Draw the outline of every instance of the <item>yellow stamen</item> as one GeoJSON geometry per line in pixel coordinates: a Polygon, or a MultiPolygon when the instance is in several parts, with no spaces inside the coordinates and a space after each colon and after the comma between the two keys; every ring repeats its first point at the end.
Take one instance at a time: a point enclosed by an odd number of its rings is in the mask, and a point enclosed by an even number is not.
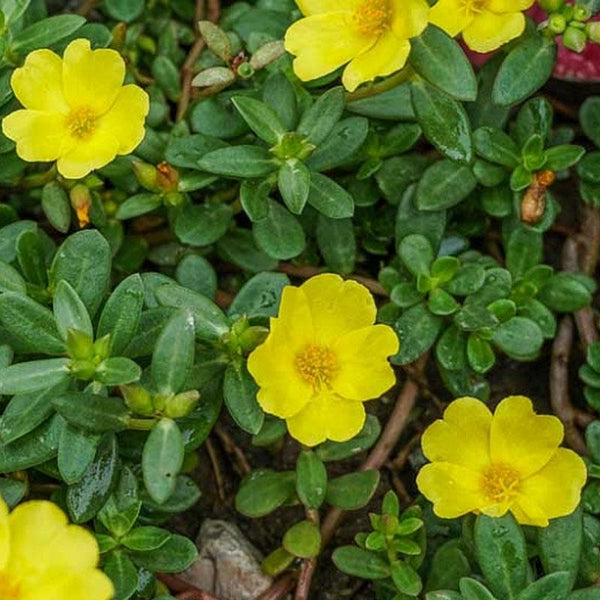
{"type": "Polygon", "coordinates": [[[295,364],[298,372],[301,376],[304,379],[314,387],[329,386],[337,370],[337,360],[335,355],[329,348],[310,344],[296,357],[295,364]]]}
{"type": "Polygon", "coordinates": [[[392,9],[389,0],[364,0],[358,7],[353,16],[355,26],[361,35],[370,36],[379,36],[390,28],[392,17],[392,9]]]}
{"type": "Polygon", "coordinates": [[[481,482],[482,491],[489,500],[495,503],[502,503],[508,501],[517,494],[520,481],[520,476],[518,472],[510,466],[502,464],[493,464],[484,472],[481,482]]]}
{"type": "Polygon", "coordinates": [[[81,107],[71,111],[67,118],[67,126],[72,136],[83,140],[88,139],[92,136],[96,128],[97,121],[97,117],[93,110],[87,107],[81,107]]]}

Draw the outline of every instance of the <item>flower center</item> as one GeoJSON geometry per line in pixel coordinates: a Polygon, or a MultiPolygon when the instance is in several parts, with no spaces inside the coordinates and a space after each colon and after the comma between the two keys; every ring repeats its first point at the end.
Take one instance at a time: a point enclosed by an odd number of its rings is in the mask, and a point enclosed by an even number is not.
{"type": "Polygon", "coordinates": [[[389,0],[363,0],[354,13],[353,18],[355,26],[359,33],[366,36],[376,36],[380,35],[390,27],[392,18],[392,11],[389,0]]]}
{"type": "Polygon", "coordinates": [[[71,111],[67,118],[67,126],[72,136],[83,140],[91,137],[96,128],[97,117],[93,110],[87,107],[80,107],[71,111]]]}
{"type": "Polygon", "coordinates": [[[481,13],[485,7],[487,0],[462,0],[463,8],[467,13],[481,13]]]}
{"type": "Polygon", "coordinates": [[[0,571],[0,600],[18,600],[19,596],[19,587],[18,583],[10,580],[9,576],[0,571]]]}
{"type": "Polygon", "coordinates": [[[297,370],[303,379],[304,379],[314,387],[326,386],[330,385],[331,381],[337,370],[337,360],[334,353],[327,347],[316,345],[309,345],[300,353],[296,357],[295,363],[297,370]]]}
{"type": "Polygon", "coordinates": [[[520,480],[520,476],[518,472],[510,466],[502,464],[492,464],[483,474],[481,482],[482,491],[487,498],[495,503],[502,503],[508,501],[517,493],[520,480]]]}

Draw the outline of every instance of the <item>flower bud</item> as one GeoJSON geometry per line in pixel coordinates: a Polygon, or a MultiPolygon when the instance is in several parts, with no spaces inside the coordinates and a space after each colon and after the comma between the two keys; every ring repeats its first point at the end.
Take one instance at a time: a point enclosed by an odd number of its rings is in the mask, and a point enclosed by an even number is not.
{"type": "Polygon", "coordinates": [[[80,380],[87,381],[93,378],[95,374],[96,370],[96,365],[92,361],[88,360],[73,360],[70,364],[70,369],[72,374],[75,378],[80,380]]]}
{"type": "Polygon", "coordinates": [[[98,359],[99,363],[109,357],[110,353],[110,334],[106,334],[106,335],[99,339],[95,341],[93,346],[94,350],[94,356],[98,359]]]}
{"type": "Polygon", "coordinates": [[[140,415],[148,416],[154,414],[154,407],[151,395],[146,389],[139,385],[122,385],[120,389],[126,404],[130,409],[133,412],[140,415]]]}
{"type": "Polygon", "coordinates": [[[196,390],[191,390],[173,396],[167,399],[166,406],[163,413],[166,416],[173,419],[185,417],[193,411],[199,400],[200,396],[199,392],[196,390]]]}
{"type": "Polygon", "coordinates": [[[548,29],[554,34],[558,35],[562,34],[565,30],[567,26],[567,22],[564,16],[560,13],[556,13],[551,15],[548,21],[548,29]]]}
{"type": "Polygon", "coordinates": [[[587,23],[586,28],[586,32],[589,39],[596,44],[600,44],[600,21],[591,22],[587,23]]]}
{"type": "Polygon", "coordinates": [[[584,22],[588,21],[591,17],[592,13],[589,7],[579,4],[574,5],[573,18],[577,21],[584,22]]]}
{"type": "Polygon", "coordinates": [[[67,353],[71,358],[81,360],[91,360],[94,356],[94,347],[92,338],[88,335],[78,330],[69,328],[67,332],[67,341],[66,339],[67,353]]]}
{"type": "Polygon", "coordinates": [[[115,25],[111,31],[112,37],[111,47],[115,49],[120,49],[124,47],[126,42],[127,26],[125,22],[120,22],[115,25]]]}
{"type": "Polygon", "coordinates": [[[237,72],[240,77],[244,79],[249,79],[254,75],[255,71],[249,62],[243,61],[237,68],[237,72]]]}
{"type": "Polygon", "coordinates": [[[239,342],[243,352],[247,354],[263,343],[269,334],[269,330],[267,328],[258,326],[250,326],[239,338],[239,342]]]}
{"type": "Polygon", "coordinates": [[[558,11],[565,5],[565,0],[538,0],[539,5],[545,12],[549,13],[553,13],[558,11]]]}
{"type": "Polygon", "coordinates": [[[158,174],[156,182],[161,192],[166,193],[172,192],[177,190],[179,175],[177,170],[166,162],[161,162],[157,167],[158,174]]]}
{"type": "Polygon", "coordinates": [[[157,168],[151,164],[140,161],[134,160],[132,164],[135,176],[142,187],[149,191],[157,193],[161,192],[158,182],[159,172],[157,168]]]}
{"type": "Polygon", "coordinates": [[[72,207],[76,213],[78,219],[79,227],[82,228],[90,223],[90,217],[89,215],[92,203],[91,193],[88,187],[82,184],[77,184],[70,190],[70,201],[72,207]]]}
{"type": "Polygon", "coordinates": [[[587,42],[587,37],[586,32],[569,25],[566,30],[563,36],[563,43],[565,47],[575,52],[580,53],[585,49],[587,42]]]}

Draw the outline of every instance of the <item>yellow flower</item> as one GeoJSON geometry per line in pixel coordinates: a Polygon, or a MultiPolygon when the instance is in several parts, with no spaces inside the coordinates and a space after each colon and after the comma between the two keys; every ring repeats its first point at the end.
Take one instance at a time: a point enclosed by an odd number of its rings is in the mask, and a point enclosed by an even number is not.
{"type": "Polygon", "coordinates": [[[430,14],[430,22],[444,30],[453,37],[462,32],[464,42],[473,51],[484,53],[495,50],[509,41],[518,37],[523,33],[525,26],[525,17],[522,12],[533,5],[534,0],[438,0],[430,14]]]}
{"type": "Polygon", "coordinates": [[[364,401],[378,397],[395,384],[395,375],[386,358],[398,351],[399,344],[397,336],[389,326],[375,325],[376,307],[371,295],[365,287],[353,281],[345,281],[337,275],[323,274],[312,278],[299,287],[288,286],[284,289],[278,317],[271,319],[271,331],[264,344],[253,351],[248,360],[248,369],[260,387],[257,397],[261,406],[266,412],[286,420],[290,434],[306,446],[314,446],[326,440],[343,441],[351,439],[362,429],[365,419],[364,401]]]}
{"type": "Polygon", "coordinates": [[[426,0],[295,0],[305,17],[292,25],[286,33],[285,44],[287,51],[296,56],[293,69],[301,80],[306,81],[321,77],[348,63],[343,75],[343,85],[352,92],[362,83],[372,80],[379,76],[386,76],[403,68],[410,52],[411,46],[409,39],[420,35],[427,25],[429,6],[426,0]]]}
{"type": "Polygon", "coordinates": [[[522,396],[511,396],[501,401],[493,415],[481,401],[473,398],[461,398],[451,403],[445,411],[443,420],[437,420],[425,431],[422,441],[423,452],[432,463],[422,468],[417,478],[418,489],[433,503],[435,514],[443,518],[455,518],[470,512],[482,513],[492,517],[499,517],[510,511],[521,524],[547,526],[549,520],[572,513],[579,504],[581,491],[586,479],[586,468],[582,459],[573,451],[559,447],[564,435],[563,425],[555,416],[535,415],[530,399],[522,396]]]}
{"type": "Polygon", "coordinates": [[[66,516],[55,504],[47,501],[29,501],[18,506],[10,514],[4,502],[0,499],[0,599],[6,600],[108,600],[113,597],[113,586],[109,578],[96,568],[99,556],[98,546],[93,535],[82,527],[68,524],[66,516]]]}
{"type": "Polygon", "coordinates": [[[11,86],[17,98],[25,108],[9,114],[2,122],[3,133],[16,143],[17,154],[24,160],[31,162],[57,161],[58,172],[66,178],[80,178],[109,163],[118,155],[130,154],[144,138],[144,122],[149,110],[148,94],[136,85],[123,85],[125,74],[125,64],[118,52],[108,49],[91,50],[89,40],[76,39],[67,46],[62,59],[50,50],[37,50],[28,55],[23,66],[15,70],[11,79],[11,86]]]}

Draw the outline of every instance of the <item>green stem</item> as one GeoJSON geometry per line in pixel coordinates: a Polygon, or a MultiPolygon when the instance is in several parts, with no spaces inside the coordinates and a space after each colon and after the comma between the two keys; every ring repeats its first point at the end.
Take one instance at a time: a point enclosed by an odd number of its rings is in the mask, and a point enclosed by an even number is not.
{"type": "Polygon", "coordinates": [[[148,431],[152,429],[157,421],[153,418],[146,419],[142,418],[130,418],[128,428],[132,430],[144,431],[148,431]]]}
{"type": "Polygon", "coordinates": [[[378,83],[363,87],[354,92],[346,94],[346,103],[355,101],[378,95],[384,92],[391,90],[399,85],[408,81],[413,77],[414,73],[413,69],[407,66],[396,74],[389,78],[378,83]]]}

